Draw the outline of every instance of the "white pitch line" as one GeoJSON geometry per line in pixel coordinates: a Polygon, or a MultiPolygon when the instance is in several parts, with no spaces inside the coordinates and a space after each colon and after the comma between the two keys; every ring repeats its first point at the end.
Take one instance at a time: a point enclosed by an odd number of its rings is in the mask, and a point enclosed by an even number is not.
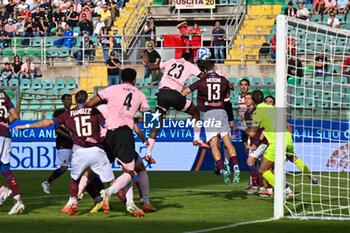
{"type": "Polygon", "coordinates": [[[274,218],[269,218],[271,219],[259,220],[252,221],[246,222],[241,222],[224,226],[212,228],[205,229],[192,231],[186,232],[183,233],[197,233],[213,231],[225,229],[230,228],[232,228],[244,225],[259,223],[267,222],[275,220],[274,218]]]}

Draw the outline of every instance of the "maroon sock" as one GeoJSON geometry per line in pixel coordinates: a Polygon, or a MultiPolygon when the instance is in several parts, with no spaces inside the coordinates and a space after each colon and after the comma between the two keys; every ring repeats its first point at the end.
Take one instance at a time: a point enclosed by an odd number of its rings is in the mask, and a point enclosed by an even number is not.
{"type": "Polygon", "coordinates": [[[3,185],[0,181],[0,189],[3,185]]]}
{"type": "Polygon", "coordinates": [[[94,199],[98,196],[99,196],[98,190],[97,189],[94,183],[92,182],[90,182],[85,188],[86,190],[93,199],[94,199]]]}
{"type": "Polygon", "coordinates": [[[116,194],[118,197],[122,202],[123,203],[125,204],[126,202],[126,195],[124,187],[123,189],[120,189],[116,194]]]}
{"type": "Polygon", "coordinates": [[[142,194],[139,184],[139,179],[136,179],[135,182],[136,186],[137,186],[140,197],[141,198],[142,198],[142,194]]]}
{"type": "Polygon", "coordinates": [[[220,159],[216,161],[216,164],[218,168],[220,171],[224,169],[223,163],[221,159],[220,159]]]}
{"type": "Polygon", "coordinates": [[[289,186],[287,182],[285,185],[285,188],[288,188],[289,186]]]}
{"type": "Polygon", "coordinates": [[[267,184],[267,188],[273,188],[273,186],[267,181],[266,180],[267,184]]]}
{"type": "Polygon", "coordinates": [[[262,187],[260,188],[264,187],[263,177],[259,172],[258,177],[258,181],[259,187],[262,187]]]}
{"type": "Polygon", "coordinates": [[[251,178],[252,185],[253,187],[257,187],[258,185],[258,175],[259,173],[255,166],[256,165],[251,165],[253,166],[249,166],[251,176],[252,180],[251,178]]]}
{"type": "Polygon", "coordinates": [[[70,193],[71,197],[77,197],[78,191],[78,181],[72,179],[70,183],[70,193]]]}
{"type": "Polygon", "coordinates": [[[64,174],[64,171],[60,168],[57,169],[53,171],[53,172],[47,180],[48,183],[50,183],[59,177],[63,174],[64,174]]]}
{"type": "Polygon", "coordinates": [[[20,194],[18,187],[17,181],[13,174],[12,175],[12,171],[6,171],[8,172],[3,172],[3,176],[4,176],[8,184],[8,186],[12,191],[12,196],[16,196],[16,195],[20,194]]]}
{"type": "Polygon", "coordinates": [[[232,156],[231,159],[233,166],[239,165],[238,164],[237,156],[232,156]]]}

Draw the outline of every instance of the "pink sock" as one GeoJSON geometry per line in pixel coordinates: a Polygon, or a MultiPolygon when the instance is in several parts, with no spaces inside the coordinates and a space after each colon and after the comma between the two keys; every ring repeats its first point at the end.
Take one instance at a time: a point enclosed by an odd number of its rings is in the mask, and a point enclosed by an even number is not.
{"type": "Polygon", "coordinates": [[[149,138],[148,140],[149,144],[147,152],[150,153],[151,153],[152,150],[155,142],[155,139],[149,138]]]}
{"type": "Polygon", "coordinates": [[[120,189],[125,187],[131,182],[132,182],[131,176],[127,173],[122,173],[116,180],[114,184],[110,186],[108,190],[110,195],[116,194],[120,189]]]}
{"type": "Polygon", "coordinates": [[[132,203],[133,201],[133,183],[132,181],[130,182],[125,186],[126,194],[126,203],[132,203]]]}
{"type": "Polygon", "coordinates": [[[81,194],[87,185],[88,183],[88,178],[84,175],[83,175],[80,180],[79,185],[78,196],[81,195],[81,194]]]}

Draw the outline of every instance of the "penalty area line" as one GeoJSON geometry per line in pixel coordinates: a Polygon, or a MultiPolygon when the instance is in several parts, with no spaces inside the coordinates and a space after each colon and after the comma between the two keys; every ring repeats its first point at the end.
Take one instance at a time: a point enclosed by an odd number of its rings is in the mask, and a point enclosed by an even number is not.
{"type": "Polygon", "coordinates": [[[268,218],[270,219],[260,220],[258,220],[246,222],[241,222],[233,224],[231,224],[224,226],[211,228],[199,230],[184,232],[185,233],[196,233],[207,232],[219,230],[225,229],[232,228],[244,225],[259,223],[274,221],[276,219],[272,218],[268,218]]]}

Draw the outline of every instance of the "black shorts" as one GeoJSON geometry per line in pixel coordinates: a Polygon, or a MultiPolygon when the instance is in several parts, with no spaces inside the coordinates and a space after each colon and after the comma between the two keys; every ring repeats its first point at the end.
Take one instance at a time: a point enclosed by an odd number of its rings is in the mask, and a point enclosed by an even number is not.
{"type": "MultiPolygon", "coordinates": [[[[157,97],[157,108],[161,113],[165,114],[172,106],[175,110],[180,111],[184,109],[188,100],[187,100],[185,96],[181,95],[182,94],[175,90],[160,89],[158,94],[157,97]]],[[[190,108],[192,104],[185,110],[186,111],[190,108]]]]}
{"type": "Polygon", "coordinates": [[[113,130],[108,130],[105,139],[103,143],[104,147],[110,162],[112,162],[117,158],[123,162],[124,163],[129,163],[137,159],[137,153],[135,153],[135,142],[133,132],[128,126],[123,126],[123,127],[113,130]]]}
{"type": "Polygon", "coordinates": [[[228,121],[230,122],[234,120],[233,110],[232,103],[229,101],[225,102],[224,103],[224,108],[226,112],[228,117],[228,121]]]}

